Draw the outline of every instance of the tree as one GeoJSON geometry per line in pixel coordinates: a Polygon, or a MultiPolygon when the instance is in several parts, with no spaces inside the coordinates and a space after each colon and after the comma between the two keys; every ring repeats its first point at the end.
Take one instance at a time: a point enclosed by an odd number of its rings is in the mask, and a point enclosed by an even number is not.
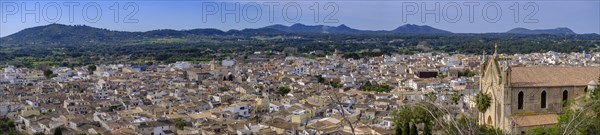
{"type": "Polygon", "coordinates": [[[544,135],[548,134],[549,135],[554,134],[558,134],[560,133],[556,132],[555,127],[550,127],[546,128],[540,127],[535,127],[537,128],[530,129],[525,133],[528,135],[544,135]]]}
{"type": "Polygon", "coordinates": [[[90,65],[87,67],[88,71],[89,74],[93,74],[94,70],[95,72],[97,68],[95,65],[90,65]]]}
{"type": "Polygon", "coordinates": [[[446,75],[445,75],[442,73],[438,73],[437,78],[444,78],[448,76],[446,75]]]}
{"type": "Polygon", "coordinates": [[[223,91],[227,91],[231,90],[231,86],[227,85],[222,86],[224,87],[220,87],[220,90],[223,91]]]}
{"type": "Polygon", "coordinates": [[[259,85],[255,86],[256,89],[263,90],[265,89],[264,85],[259,85]]]}
{"type": "Polygon", "coordinates": [[[47,78],[52,78],[56,76],[53,72],[54,71],[48,70],[44,70],[44,76],[47,78]]]}
{"type": "Polygon", "coordinates": [[[458,104],[458,102],[460,98],[461,95],[457,93],[453,93],[452,95],[451,93],[451,99],[454,104],[458,104]]]}
{"type": "Polygon", "coordinates": [[[428,135],[432,134],[432,127],[439,127],[437,131],[444,132],[443,134],[472,135],[470,134],[477,135],[481,134],[484,135],[501,135],[506,134],[500,129],[491,127],[484,125],[478,125],[477,120],[466,116],[453,114],[447,107],[429,101],[425,100],[424,101],[407,104],[400,106],[397,110],[393,110],[391,114],[395,127],[394,127],[396,135],[411,135],[420,131],[414,130],[413,125],[423,124],[424,126],[420,132],[423,134],[428,135]],[[451,117],[444,117],[449,116],[451,117]]]}
{"type": "Polygon", "coordinates": [[[395,133],[401,133],[401,135],[408,135],[417,134],[418,132],[416,125],[420,124],[424,124],[425,128],[423,130],[424,135],[428,133],[431,134],[432,130],[431,125],[430,125],[432,120],[436,119],[439,115],[435,113],[428,111],[428,107],[424,106],[420,106],[414,105],[410,106],[407,105],[399,107],[397,110],[392,110],[392,118],[395,125],[395,133]]]}
{"type": "Polygon", "coordinates": [[[412,123],[411,125],[410,132],[411,130],[410,134],[413,135],[418,135],[418,130],[416,126],[417,123],[412,123]]]}
{"type": "Polygon", "coordinates": [[[423,134],[426,135],[432,135],[432,122],[430,121],[428,121],[424,123],[424,129],[423,134]]]}
{"type": "Polygon", "coordinates": [[[321,83],[325,83],[326,80],[320,75],[316,75],[315,77],[316,77],[318,82],[321,83]]]}
{"type": "Polygon", "coordinates": [[[183,130],[183,129],[186,125],[185,121],[184,121],[181,119],[176,119],[175,122],[175,128],[176,126],[179,130],[183,130]]]}
{"type": "Polygon", "coordinates": [[[477,108],[480,112],[484,112],[489,108],[491,104],[491,100],[492,100],[490,96],[489,95],[482,92],[480,92],[480,93],[476,95],[476,100],[475,100],[477,108]]]}
{"type": "Polygon", "coordinates": [[[399,124],[395,124],[394,127],[395,131],[395,135],[402,135],[403,131],[402,133],[402,129],[399,124]]]}
{"type": "Polygon", "coordinates": [[[277,91],[277,95],[278,94],[282,96],[283,96],[289,93],[291,90],[289,87],[279,87],[277,91]]]}
{"type": "Polygon", "coordinates": [[[465,71],[461,72],[459,72],[459,76],[461,77],[464,76],[468,77],[472,77],[476,75],[477,75],[477,73],[471,70],[467,69],[465,71]]]}
{"type": "Polygon", "coordinates": [[[3,131],[9,135],[13,135],[20,134],[16,129],[16,126],[13,120],[12,120],[7,117],[2,117],[0,120],[0,133],[1,135],[3,131]]]}
{"type": "Polygon", "coordinates": [[[262,112],[257,112],[255,116],[252,118],[255,119],[257,123],[261,123],[262,122],[262,118],[260,114],[262,112]]]}
{"type": "Polygon", "coordinates": [[[63,135],[61,127],[56,127],[58,128],[55,128],[53,135],[63,135]]]}
{"type": "Polygon", "coordinates": [[[342,86],[339,80],[332,80],[327,82],[331,85],[329,86],[332,86],[334,88],[341,88],[342,86]]]}
{"type": "Polygon", "coordinates": [[[232,74],[228,75],[227,81],[228,80],[229,81],[233,81],[235,77],[234,78],[233,74],[232,74]]]}
{"type": "Polygon", "coordinates": [[[364,91],[368,91],[383,92],[390,92],[393,88],[392,86],[385,84],[373,84],[370,82],[366,82],[366,83],[360,86],[359,89],[364,91]]]}
{"type": "Polygon", "coordinates": [[[425,94],[425,99],[429,101],[436,101],[437,99],[437,94],[432,92],[433,93],[425,94]]]}
{"type": "MultiPolygon", "coordinates": [[[[476,119],[470,118],[463,116],[456,116],[459,118],[455,118],[451,121],[456,121],[454,126],[452,127],[457,127],[455,128],[448,128],[447,133],[450,134],[471,134],[476,135],[474,134],[481,135],[505,135],[504,131],[498,128],[494,128],[487,125],[480,125],[478,124],[476,119]]],[[[451,126],[452,125],[449,125],[447,126],[451,126]]]]}

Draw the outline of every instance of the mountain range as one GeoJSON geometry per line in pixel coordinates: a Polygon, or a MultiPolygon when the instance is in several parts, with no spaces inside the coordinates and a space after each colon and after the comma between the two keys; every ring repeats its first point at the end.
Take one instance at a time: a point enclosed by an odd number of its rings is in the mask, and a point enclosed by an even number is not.
{"type": "MultiPolygon", "coordinates": [[[[360,30],[351,28],[343,24],[338,26],[314,25],[306,25],[297,23],[290,26],[280,25],[281,24],[268,26],[263,28],[269,28],[290,33],[323,33],[346,34],[452,34],[452,32],[440,29],[434,28],[430,26],[424,25],[406,24],[398,27],[395,29],[387,31],[383,30],[374,31],[372,30],[360,30]]],[[[532,30],[524,28],[518,27],[503,33],[514,34],[537,34],[560,35],[570,35],[577,34],[570,29],[565,27],[560,27],[553,29],[536,29],[532,30]]]]}
{"type": "MultiPolygon", "coordinates": [[[[116,31],[82,25],[75,25],[53,24],[28,28],[8,36],[0,38],[0,43],[25,44],[30,44],[41,43],[46,41],[57,42],[62,42],[76,41],[82,39],[89,42],[118,41],[116,40],[134,39],[139,40],[147,38],[180,37],[199,35],[233,35],[254,36],[258,35],[265,36],[272,36],[290,34],[304,34],[308,33],[325,34],[454,34],[451,32],[435,28],[425,25],[420,25],[408,24],[400,26],[392,30],[360,30],[352,28],[342,24],[338,26],[314,25],[306,25],[298,23],[289,26],[281,25],[273,25],[255,29],[248,29],[223,31],[216,29],[212,29],[172,30],[167,29],[161,30],[155,30],[143,32],[132,32],[116,31]]],[[[577,34],[568,28],[562,27],[554,29],[541,29],[531,30],[523,28],[517,28],[504,32],[510,34],[539,34],[562,35],[568,35],[577,34]]]]}
{"type": "Polygon", "coordinates": [[[412,24],[403,25],[393,30],[387,31],[381,30],[377,31],[369,30],[360,30],[351,28],[343,24],[338,26],[314,25],[306,25],[297,23],[290,26],[279,25],[272,25],[263,28],[269,28],[286,32],[293,33],[322,33],[345,34],[451,34],[452,32],[434,28],[426,25],[421,26],[412,24]]]}

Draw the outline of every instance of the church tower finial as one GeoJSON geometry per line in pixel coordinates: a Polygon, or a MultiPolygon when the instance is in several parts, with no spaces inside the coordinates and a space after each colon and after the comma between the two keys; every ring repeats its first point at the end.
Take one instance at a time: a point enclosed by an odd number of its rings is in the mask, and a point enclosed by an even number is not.
{"type": "Polygon", "coordinates": [[[494,50],[494,55],[498,54],[497,53],[497,47],[498,49],[497,43],[495,43],[494,50]]]}

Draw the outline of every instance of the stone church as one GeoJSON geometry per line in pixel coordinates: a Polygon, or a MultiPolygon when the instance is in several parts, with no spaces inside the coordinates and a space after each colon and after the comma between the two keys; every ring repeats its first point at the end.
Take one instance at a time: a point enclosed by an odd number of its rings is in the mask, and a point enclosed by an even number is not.
{"type": "Polygon", "coordinates": [[[480,90],[488,95],[493,99],[488,109],[484,112],[479,112],[479,124],[486,124],[509,132],[515,134],[525,134],[530,128],[551,126],[557,123],[557,118],[563,110],[563,106],[566,101],[572,102],[576,102],[586,97],[587,92],[592,90],[598,85],[597,81],[600,74],[600,67],[512,67],[495,53],[490,58],[484,58],[481,68],[480,90]]]}

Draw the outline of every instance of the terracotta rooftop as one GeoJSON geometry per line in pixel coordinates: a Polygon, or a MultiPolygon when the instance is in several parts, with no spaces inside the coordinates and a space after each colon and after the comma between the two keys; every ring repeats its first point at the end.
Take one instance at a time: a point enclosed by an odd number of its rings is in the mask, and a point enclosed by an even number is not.
{"type": "Polygon", "coordinates": [[[545,114],[543,115],[536,115],[520,116],[516,116],[514,120],[515,120],[515,124],[520,127],[536,126],[545,125],[556,124],[558,115],[554,114],[545,114]]]}
{"type": "Polygon", "coordinates": [[[556,86],[585,86],[591,81],[596,81],[600,75],[600,67],[512,67],[511,78],[511,83],[512,87],[538,87],[543,86],[547,87],[556,86]]]}

